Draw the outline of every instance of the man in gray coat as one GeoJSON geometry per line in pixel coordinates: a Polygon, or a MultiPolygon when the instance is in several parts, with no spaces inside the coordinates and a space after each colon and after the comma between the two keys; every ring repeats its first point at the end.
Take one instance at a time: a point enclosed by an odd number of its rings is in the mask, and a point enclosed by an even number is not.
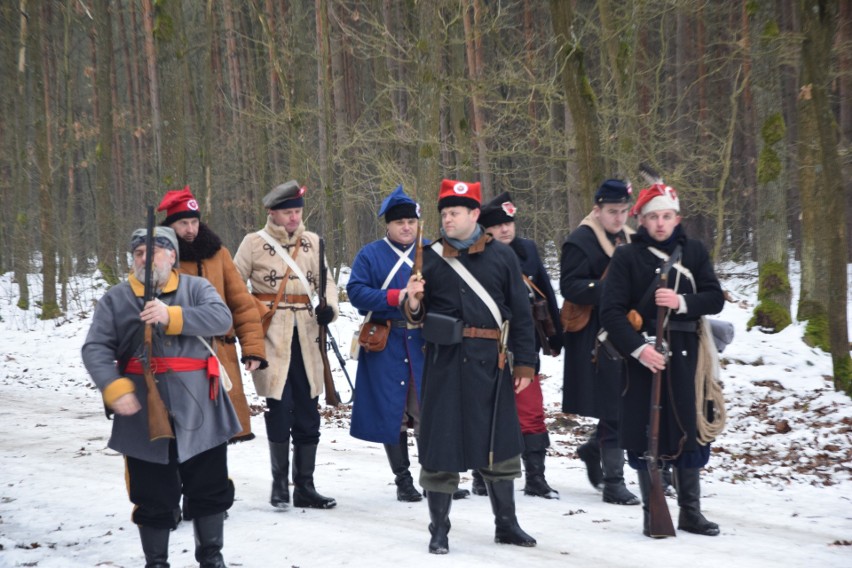
{"type": "Polygon", "coordinates": [[[83,362],[103,397],[108,413],[115,415],[108,447],[125,455],[127,486],[133,507],[132,520],[138,525],[147,567],[167,567],[169,532],[178,526],[181,494],[193,522],[196,544],[195,557],[203,567],[225,566],[222,556],[224,516],[234,501],[234,487],[227,474],[227,441],[242,429],[224,388],[220,388],[219,365],[199,338],[223,335],[231,328],[231,312],[211,284],[202,278],[179,274],[174,268],[177,263],[177,239],[172,228],[155,227],[152,269],[154,299],[144,303],[146,231],[140,228],[132,234],[133,271],[126,282],[112,287],[98,303],[82,351],[83,362]],[[157,389],[166,409],[174,437],[152,440],[148,427],[147,388],[143,370],[148,353],[143,343],[144,326],[152,325],[152,357],[148,362],[156,375],[157,389]]]}

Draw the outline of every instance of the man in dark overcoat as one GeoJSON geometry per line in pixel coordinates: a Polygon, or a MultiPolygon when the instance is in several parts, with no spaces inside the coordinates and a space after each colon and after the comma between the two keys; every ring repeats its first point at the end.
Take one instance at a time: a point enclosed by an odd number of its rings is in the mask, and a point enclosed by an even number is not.
{"type": "Polygon", "coordinates": [[[358,366],[350,432],[353,437],[383,444],[395,479],[398,501],[414,502],[422,500],[422,494],[415,488],[409,468],[408,429],[412,427],[416,436],[419,432],[419,407],[420,385],[423,363],[423,341],[419,326],[410,325],[401,314],[399,307],[414,263],[420,213],[420,206],[405,193],[401,185],[383,200],[377,215],[384,218],[387,228],[386,236],[363,247],[355,257],[347,285],[347,292],[353,306],[370,319],[364,325],[374,322],[389,326],[386,344],[381,351],[367,352],[359,347],[358,366]]]}
{"type": "MultiPolygon", "coordinates": [[[[508,192],[503,192],[482,207],[479,223],[495,239],[509,246],[517,255],[525,281],[530,305],[537,300],[545,300],[553,327],[553,334],[542,336],[537,332],[534,336],[537,355],[541,349],[553,356],[558,356],[562,346],[562,333],[559,323],[559,311],[548,273],[543,264],[534,241],[516,235],[515,216],[517,209],[508,192]]],[[[547,482],[544,474],[546,451],[550,444],[545,418],[542,392],[539,373],[540,363],[537,356],[535,377],[529,387],[515,395],[516,404],[524,443],[522,458],[525,475],[524,494],[549,499],[559,499],[559,494],[547,482]]],[[[473,494],[487,494],[480,472],[473,470],[473,494]]],[[[548,333],[542,328],[542,334],[548,333]]]]}
{"type": "Polygon", "coordinates": [[[630,208],[631,186],[619,179],[607,179],[595,192],[593,209],[567,238],[562,247],[560,279],[561,294],[566,301],[590,310],[588,322],[582,329],[564,332],[565,348],[563,386],[563,412],[598,418],[598,423],[590,439],[576,449],[579,457],[586,463],[588,476],[593,486],[602,490],[603,502],[627,505],[639,505],[639,499],[627,489],[624,479],[624,450],[619,447],[617,438],[618,426],[617,404],[623,370],[622,361],[610,359],[604,351],[595,353],[595,337],[600,327],[599,310],[603,278],[616,247],[629,242],[634,231],[626,225],[630,208]]]}
{"type": "MultiPolygon", "coordinates": [[[[718,525],[706,519],[701,512],[699,474],[710,458],[710,445],[698,441],[698,404],[695,398],[699,349],[714,349],[712,339],[701,334],[700,317],[720,312],[724,304],[723,294],[707,251],[700,241],[689,239],[680,223],[680,202],[674,189],[661,183],[642,190],[631,212],[639,217],[640,228],[630,244],[616,249],[604,283],[600,319],[612,343],[625,358],[627,367],[620,404],[620,441],[627,451],[630,465],[638,470],[644,510],[644,534],[648,537],[648,500],[650,493],[650,476],[643,458],[647,450],[652,378],[655,372],[662,371],[659,431],[659,454],[664,462],[671,462],[680,511],[678,529],[711,537],[720,533],[718,525]],[[658,308],[665,308],[665,338],[668,357],[656,351],[651,338],[655,334],[658,308]],[[636,331],[626,317],[631,309],[638,311],[642,319],[641,329],[636,331]],[[659,272],[670,265],[664,287],[660,284],[659,272]],[[649,289],[651,301],[642,301],[649,289]]],[[[714,409],[708,408],[701,392],[701,413],[713,417],[714,409]]]]}
{"type": "Polygon", "coordinates": [[[429,551],[440,555],[448,552],[449,513],[452,496],[459,484],[459,472],[478,468],[483,475],[495,517],[495,542],[534,547],[536,541],[519,527],[515,513],[513,480],[521,476],[520,459],[523,445],[513,393],[526,389],[534,375],[536,352],[529,304],[517,257],[510,248],[487,235],[478,223],[481,198],[480,185],[443,179],[438,200],[442,237],[423,251],[422,275],[414,273],[408,283],[404,310],[410,322],[423,322],[426,348],[423,376],[421,415],[420,484],[426,489],[431,521],[429,551]],[[509,322],[508,349],[514,354],[514,365],[500,366],[503,322],[509,322]]]}

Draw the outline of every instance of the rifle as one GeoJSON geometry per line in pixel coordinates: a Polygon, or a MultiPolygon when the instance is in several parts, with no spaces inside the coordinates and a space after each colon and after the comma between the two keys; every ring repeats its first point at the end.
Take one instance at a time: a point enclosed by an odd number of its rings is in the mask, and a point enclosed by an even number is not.
{"type": "MultiPolygon", "coordinates": [[[[319,328],[319,346],[323,367],[323,378],[326,404],[332,406],[338,406],[340,403],[340,399],[335,387],[327,352],[327,344],[329,335],[327,326],[321,325],[319,328]]],[[[324,238],[319,238],[319,260],[320,264],[319,281],[319,309],[325,308],[327,304],[326,295],[327,267],[325,260],[325,249],[324,238]]]]}
{"type": "MultiPolygon", "coordinates": [[[[662,382],[662,369],[654,373],[651,388],[650,415],[648,433],[649,440],[648,449],[645,458],[650,480],[649,511],[649,536],[656,538],[676,536],[675,530],[665,498],[659,460],[660,405],[662,382]]],[[[665,313],[667,308],[660,306],[657,310],[656,331],[654,349],[665,356],[667,349],[663,339],[665,313]]],[[[666,286],[668,269],[664,267],[660,274],[658,288],[666,286]]]]}
{"type": "MultiPolygon", "coordinates": [[[[144,332],[144,343],[145,351],[142,360],[143,370],[147,391],[147,403],[149,438],[153,441],[163,438],[175,438],[167,410],[158,391],[157,382],[151,364],[153,357],[153,324],[146,324],[144,332]]],[[[153,272],[154,240],[154,206],[147,206],[147,217],[146,250],[143,303],[143,307],[150,301],[154,299],[153,272]]]]}
{"type": "MultiPolygon", "coordinates": [[[[412,273],[416,278],[418,280],[422,280],[423,250],[423,236],[422,221],[418,219],[418,227],[415,252],[415,257],[412,269],[412,273]]],[[[419,292],[414,295],[417,300],[422,300],[423,292],[419,292]]]]}

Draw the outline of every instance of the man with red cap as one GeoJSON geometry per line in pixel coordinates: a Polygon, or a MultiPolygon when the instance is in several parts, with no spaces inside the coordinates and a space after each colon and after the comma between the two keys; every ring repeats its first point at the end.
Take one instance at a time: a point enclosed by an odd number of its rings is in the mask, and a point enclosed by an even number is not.
{"type": "Polygon", "coordinates": [[[709,440],[701,434],[701,425],[714,420],[716,412],[702,390],[707,369],[699,367],[699,360],[712,361],[715,347],[700,318],[721,311],[724,304],[723,294],[707,251],[701,242],[688,238],[680,222],[680,202],[674,188],[658,183],[642,190],[631,212],[638,217],[640,227],[630,244],[616,248],[604,283],[600,311],[600,320],[611,342],[625,358],[628,370],[621,384],[619,438],[628,455],[629,464],[638,472],[644,512],[643,534],[650,536],[648,510],[651,480],[644,457],[647,451],[652,377],[655,372],[662,372],[659,431],[659,454],[662,461],[672,463],[679,507],[678,529],[697,534],[714,536],[719,534],[719,527],[701,514],[699,473],[709,460],[710,452],[709,440]],[[666,356],[653,349],[658,308],[664,308],[666,356]],[[626,317],[631,309],[641,314],[641,328],[637,332],[626,317]],[[666,281],[659,277],[662,270],[668,270],[666,281]]]}
{"type": "Polygon", "coordinates": [[[167,191],[157,209],[167,213],[162,225],[171,227],[177,235],[181,262],[179,268],[181,273],[205,278],[211,283],[231,310],[234,325],[227,334],[214,338],[214,348],[233,385],[228,394],[239,418],[242,429],[231,441],[253,440],[254,435],[251,431],[250,412],[244,392],[235,344],[239,341],[242,356],[239,361],[243,363],[245,370],[250,372],[267,365],[260,316],[255,302],[234,264],[230,253],[216,233],[200,220],[200,208],[189,187],[185,186],[182,190],[167,191]]]}
{"type": "Polygon", "coordinates": [[[296,507],[327,509],[336,506],[336,500],[318,493],[313,483],[320,432],[318,397],[324,390],[323,365],[318,343],[319,326],[329,325],[337,316],[338,293],[331,272],[327,272],[325,299],[327,305],[314,307],[313,297],[319,292],[320,263],[319,234],[307,231],[302,219],[306,187],[293,180],[274,187],[262,200],[269,214],[264,228],[245,237],[235,255],[234,262],[244,280],[250,280],[253,294],[268,306],[272,314],[265,341],[269,367],[254,371],[253,378],[257,395],[266,397],[267,411],[264,416],[269,444],[272,477],[271,506],[281,509],[289,508],[289,456],[291,439],[293,447],[292,469],[294,486],[293,503],[296,507]]]}
{"type": "Polygon", "coordinates": [[[476,468],[483,474],[495,519],[495,542],[534,547],[537,541],[522,530],[515,515],[514,479],[521,477],[520,455],[524,447],[513,395],[528,387],[534,375],[536,359],[533,321],[518,259],[512,249],[489,236],[479,224],[481,196],[480,184],[443,179],[438,200],[441,223],[441,238],[424,249],[422,274],[414,273],[408,282],[402,307],[411,323],[422,323],[426,347],[421,392],[420,483],[426,491],[430,518],[430,554],[448,553],[449,512],[454,492],[458,489],[461,472],[476,468]]]}

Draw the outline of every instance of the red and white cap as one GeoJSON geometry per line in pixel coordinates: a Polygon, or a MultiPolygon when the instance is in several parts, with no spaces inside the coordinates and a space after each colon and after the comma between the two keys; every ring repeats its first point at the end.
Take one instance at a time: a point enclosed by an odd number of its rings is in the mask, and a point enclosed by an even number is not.
{"type": "Polygon", "coordinates": [[[679,201],[676,190],[670,186],[661,183],[657,183],[647,188],[642,189],[636,202],[631,211],[632,216],[644,215],[653,211],[668,210],[680,211],[679,201]]]}
{"type": "Polygon", "coordinates": [[[444,179],[441,183],[438,202],[438,210],[448,207],[455,206],[464,206],[473,209],[481,208],[481,187],[479,182],[471,182],[471,183],[454,180],[444,179]]]}
{"type": "Polygon", "coordinates": [[[200,209],[197,201],[191,192],[190,188],[187,184],[182,190],[174,190],[168,191],[159,204],[157,211],[166,211],[166,217],[163,224],[167,226],[180,219],[184,218],[193,217],[200,218],[200,209]]]}

